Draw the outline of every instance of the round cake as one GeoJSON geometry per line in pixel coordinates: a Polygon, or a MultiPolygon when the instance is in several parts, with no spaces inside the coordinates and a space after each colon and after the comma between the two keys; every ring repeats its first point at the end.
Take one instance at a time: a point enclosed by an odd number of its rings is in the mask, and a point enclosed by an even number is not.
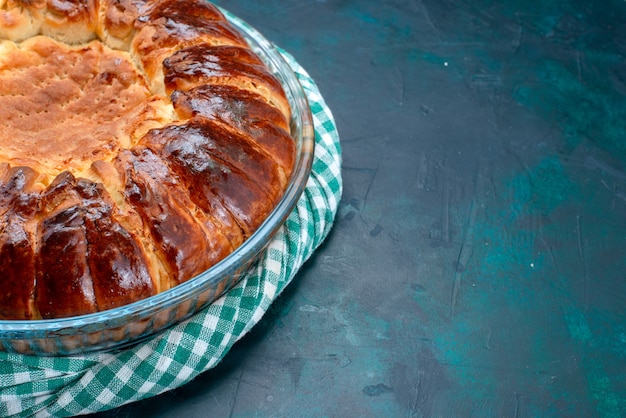
{"type": "Polygon", "coordinates": [[[282,198],[295,162],[295,145],[290,133],[290,106],[279,81],[214,5],[202,0],[0,0],[0,161],[0,319],[44,319],[74,316],[115,308],[167,290],[209,269],[241,245],[263,222],[282,198]]]}

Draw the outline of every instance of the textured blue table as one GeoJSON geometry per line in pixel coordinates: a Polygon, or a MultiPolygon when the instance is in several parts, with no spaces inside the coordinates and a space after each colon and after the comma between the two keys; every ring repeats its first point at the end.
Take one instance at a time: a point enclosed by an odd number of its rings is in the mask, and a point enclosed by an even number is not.
{"type": "Polygon", "coordinates": [[[532,2],[518,0],[314,1],[263,1],[217,1],[294,55],[317,82],[337,120],[344,151],[344,197],[333,234],[260,323],[217,367],[188,385],[153,399],[99,415],[106,417],[306,416],[491,417],[615,417],[626,416],[626,5],[625,1],[540,0],[532,2]]]}

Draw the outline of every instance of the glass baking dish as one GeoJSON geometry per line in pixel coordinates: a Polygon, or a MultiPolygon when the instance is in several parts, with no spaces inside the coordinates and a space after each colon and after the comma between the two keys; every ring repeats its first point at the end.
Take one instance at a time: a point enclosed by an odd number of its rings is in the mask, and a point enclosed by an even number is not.
{"type": "Polygon", "coordinates": [[[295,206],[304,188],[310,173],[315,143],[312,117],[307,99],[293,71],[273,45],[251,26],[223,10],[227,18],[246,38],[252,48],[268,66],[282,84],[292,108],[291,132],[296,144],[296,158],[294,170],[282,200],[255,233],[229,256],[208,270],[176,287],[146,299],[121,307],[92,314],[66,318],[46,320],[0,320],[0,351],[36,355],[68,355],[99,351],[108,351],[130,346],[148,338],[182,321],[210,304],[235,285],[256,260],[295,206]]]}

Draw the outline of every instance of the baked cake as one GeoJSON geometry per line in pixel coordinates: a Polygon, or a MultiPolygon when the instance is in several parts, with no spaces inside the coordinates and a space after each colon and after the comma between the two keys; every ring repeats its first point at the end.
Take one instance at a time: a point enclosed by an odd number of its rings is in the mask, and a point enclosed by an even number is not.
{"type": "Polygon", "coordinates": [[[293,167],[296,152],[290,132],[290,107],[280,83],[216,7],[204,0],[0,0],[0,178],[0,319],[33,319],[67,317],[106,310],[146,298],[175,286],[203,272],[232,252],[258,228],[282,197],[293,167]]]}

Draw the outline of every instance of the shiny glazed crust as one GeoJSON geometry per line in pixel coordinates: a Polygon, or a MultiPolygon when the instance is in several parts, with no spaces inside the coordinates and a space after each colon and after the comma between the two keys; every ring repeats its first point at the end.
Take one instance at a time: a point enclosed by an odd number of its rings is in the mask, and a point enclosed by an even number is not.
{"type": "Polygon", "coordinates": [[[0,0],[0,118],[7,122],[0,130],[0,319],[37,319],[75,316],[114,308],[154,295],[198,275],[231,253],[259,227],[281,198],[294,165],[295,151],[289,128],[291,109],[280,84],[216,7],[202,0],[0,0]]]}

